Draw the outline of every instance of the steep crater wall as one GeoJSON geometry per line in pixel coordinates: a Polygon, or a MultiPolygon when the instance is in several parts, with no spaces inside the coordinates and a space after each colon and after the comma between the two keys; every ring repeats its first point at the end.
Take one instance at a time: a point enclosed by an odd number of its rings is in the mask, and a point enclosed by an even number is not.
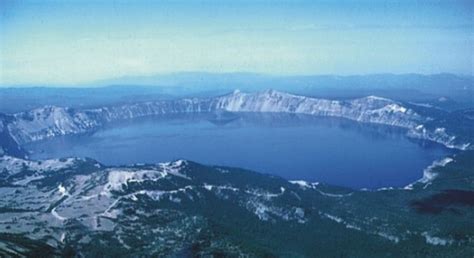
{"type": "Polygon", "coordinates": [[[209,113],[222,111],[235,112],[265,112],[302,114],[326,117],[335,117],[353,120],[357,122],[379,124],[400,127],[408,130],[407,136],[438,142],[450,148],[463,149],[469,148],[470,144],[464,140],[460,140],[446,128],[433,126],[436,119],[425,114],[420,114],[412,107],[408,107],[399,102],[384,98],[373,96],[350,100],[333,100],[319,99],[295,95],[271,90],[255,93],[244,93],[236,91],[231,94],[213,98],[194,98],[148,102],[111,106],[92,109],[77,110],[70,108],[50,106],[10,115],[1,115],[0,122],[1,152],[21,156],[25,154],[19,146],[26,143],[42,140],[62,135],[86,133],[111,122],[158,115],[194,113],[209,113]]]}

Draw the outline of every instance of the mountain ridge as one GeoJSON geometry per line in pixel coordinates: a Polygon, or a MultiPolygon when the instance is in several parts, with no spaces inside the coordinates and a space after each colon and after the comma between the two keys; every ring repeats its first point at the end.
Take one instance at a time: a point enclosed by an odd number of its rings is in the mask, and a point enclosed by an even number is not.
{"type": "Polygon", "coordinates": [[[1,132],[7,135],[20,146],[26,143],[50,138],[62,135],[85,133],[96,129],[110,122],[148,116],[156,116],[170,114],[203,113],[217,112],[221,110],[229,112],[278,112],[343,118],[365,123],[369,123],[400,127],[408,130],[407,136],[438,142],[450,148],[467,149],[471,143],[460,140],[446,128],[437,127],[433,128],[426,127],[425,123],[431,122],[434,118],[418,114],[416,110],[399,102],[385,98],[370,96],[349,100],[328,100],[290,94],[273,90],[268,90],[251,94],[238,91],[222,96],[207,98],[189,98],[151,101],[129,104],[116,105],[90,109],[76,109],[64,107],[48,106],[10,115],[3,115],[1,132]]]}

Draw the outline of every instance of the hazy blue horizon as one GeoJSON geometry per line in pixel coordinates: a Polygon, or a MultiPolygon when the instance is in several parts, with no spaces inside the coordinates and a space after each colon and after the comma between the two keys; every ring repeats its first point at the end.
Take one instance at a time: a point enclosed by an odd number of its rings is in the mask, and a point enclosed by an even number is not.
{"type": "Polygon", "coordinates": [[[34,83],[4,83],[0,81],[0,88],[50,88],[90,88],[121,86],[125,86],[129,85],[157,87],[166,86],[159,83],[145,84],[141,82],[135,83],[129,81],[144,79],[148,78],[160,80],[161,78],[170,77],[174,77],[178,78],[192,75],[199,76],[204,79],[210,79],[214,76],[236,76],[249,77],[253,76],[271,79],[300,78],[308,78],[313,77],[317,78],[332,77],[339,77],[343,79],[347,79],[357,77],[366,78],[374,76],[394,76],[398,77],[411,76],[429,77],[438,76],[453,76],[459,78],[470,79],[474,79],[474,75],[470,74],[460,74],[444,72],[427,74],[419,73],[378,73],[356,74],[291,74],[287,75],[266,73],[246,72],[218,72],[196,71],[176,71],[178,72],[162,73],[155,73],[147,75],[126,75],[118,77],[113,77],[88,81],[73,83],[34,83]]]}
{"type": "Polygon", "coordinates": [[[183,72],[234,73],[246,72],[279,76],[294,75],[355,75],[392,73],[397,74],[429,74],[450,73],[473,76],[474,40],[473,1],[451,1],[447,2],[429,1],[344,1],[337,3],[326,1],[297,1],[293,3],[264,1],[220,1],[138,1],[134,2],[120,1],[107,2],[103,1],[1,1],[0,8],[0,85],[73,85],[128,76],[145,76],[183,72]]]}

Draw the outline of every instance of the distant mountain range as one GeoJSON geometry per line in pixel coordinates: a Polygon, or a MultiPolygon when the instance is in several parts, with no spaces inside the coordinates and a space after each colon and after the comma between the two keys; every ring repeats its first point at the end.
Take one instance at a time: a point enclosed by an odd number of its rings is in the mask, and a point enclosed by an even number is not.
{"type": "Polygon", "coordinates": [[[207,97],[223,95],[235,89],[239,89],[246,92],[258,92],[269,88],[293,94],[329,99],[351,99],[374,95],[406,102],[411,102],[434,106],[449,110],[454,110],[464,108],[474,108],[474,77],[449,74],[424,75],[418,74],[377,74],[344,76],[330,75],[298,76],[278,76],[249,73],[224,73],[220,74],[210,73],[190,72],[143,76],[126,77],[74,85],[26,85],[11,87],[7,85],[1,85],[0,90],[0,112],[14,112],[25,111],[47,105],[54,105],[66,107],[98,107],[105,105],[162,99],[193,97],[207,97]]]}
{"type": "Polygon", "coordinates": [[[470,75],[458,75],[447,73],[434,74],[430,75],[416,74],[392,74],[388,73],[382,74],[354,75],[305,75],[283,76],[252,73],[216,73],[194,72],[181,72],[179,73],[162,74],[145,76],[129,76],[111,79],[101,80],[90,83],[85,83],[80,86],[134,85],[163,86],[181,86],[201,88],[207,86],[229,89],[238,88],[245,90],[261,90],[269,87],[280,90],[288,90],[288,87],[295,88],[307,87],[338,88],[354,88],[358,89],[365,88],[397,88],[438,90],[443,91],[468,88],[473,89],[474,76],[470,75]]]}

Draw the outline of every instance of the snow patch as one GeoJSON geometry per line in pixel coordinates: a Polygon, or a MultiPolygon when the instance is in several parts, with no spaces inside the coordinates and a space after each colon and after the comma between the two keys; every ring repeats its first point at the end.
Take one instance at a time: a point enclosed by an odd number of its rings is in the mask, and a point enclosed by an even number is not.
{"type": "Polygon", "coordinates": [[[391,235],[385,232],[377,232],[377,236],[378,235],[386,239],[395,243],[398,243],[400,241],[399,237],[391,235]]]}
{"type": "Polygon", "coordinates": [[[403,188],[405,190],[411,190],[413,189],[415,184],[420,183],[425,184],[424,188],[428,187],[431,183],[438,175],[435,171],[434,173],[434,168],[439,167],[443,167],[447,165],[449,163],[453,161],[453,159],[449,157],[446,157],[446,158],[439,160],[434,161],[431,165],[424,169],[422,178],[408,185],[403,188]]]}
{"type": "Polygon", "coordinates": [[[301,187],[302,188],[308,188],[315,189],[316,186],[319,185],[319,182],[316,182],[312,183],[302,180],[293,180],[288,182],[291,182],[289,183],[295,184],[301,187]]]}
{"type": "Polygon", "coordinates": [[[56,207],[51,210],[51,214],[59,220],[62,221],[66,220],[67,218],[60,215],[56,212],[56,207]]]}
{"type": "Polygon", "coordinates": [[[157,169],[122,169],[118,170],[114,169],[109,170],[107,184],[105,184],[103,190],[102,194],[106,195],[110,195],[111,191],[121,191],[130,183],[140,183],[146,181],[156,181],[162,179],[167,176],[170,175],[190,180],[190,178],[180,172],[181,168],[186,165],[186,161],[182,160],[178,160],[178,161],[166,163],[159,163],[157,169]]]}
{"type": "Polygon", "coordinates": [[[338,194],[330,193],[322,191],[316,187],[319,185],[319,182],[311,183],[308,182],[303,180],[292,180],[294,181],[289,181],[290,183],[295,184],[299,186],[304,189],[311,189],[315,190],[321,194],[322,195],[327,197],[331,197],[338,198],[351,196],[353,193],[342,194],[338,194]]]}
{"type": "Polygon", "coordinates": [[[63,196],[68,195],[68,193],[65,187],[61,184],[59,185],[58,186],[58,190],[62,197],[63,196]]]}
{"type": "Polygon", "coordinates": [[[325,213],[323,213],[323,216],[338,223],[343,223],[344,221],[343,222],[342,218],[332,215],[325,213]]]}
{"type": "Polygon", "coordinates": [[[438,237],[432,236],[427,232],[423,232],[422,235],[424,237],[427,244],[435,245],[439,245],[443,246],[450,245],[454,242],[452,239],[445,239],[438,237]]]}

